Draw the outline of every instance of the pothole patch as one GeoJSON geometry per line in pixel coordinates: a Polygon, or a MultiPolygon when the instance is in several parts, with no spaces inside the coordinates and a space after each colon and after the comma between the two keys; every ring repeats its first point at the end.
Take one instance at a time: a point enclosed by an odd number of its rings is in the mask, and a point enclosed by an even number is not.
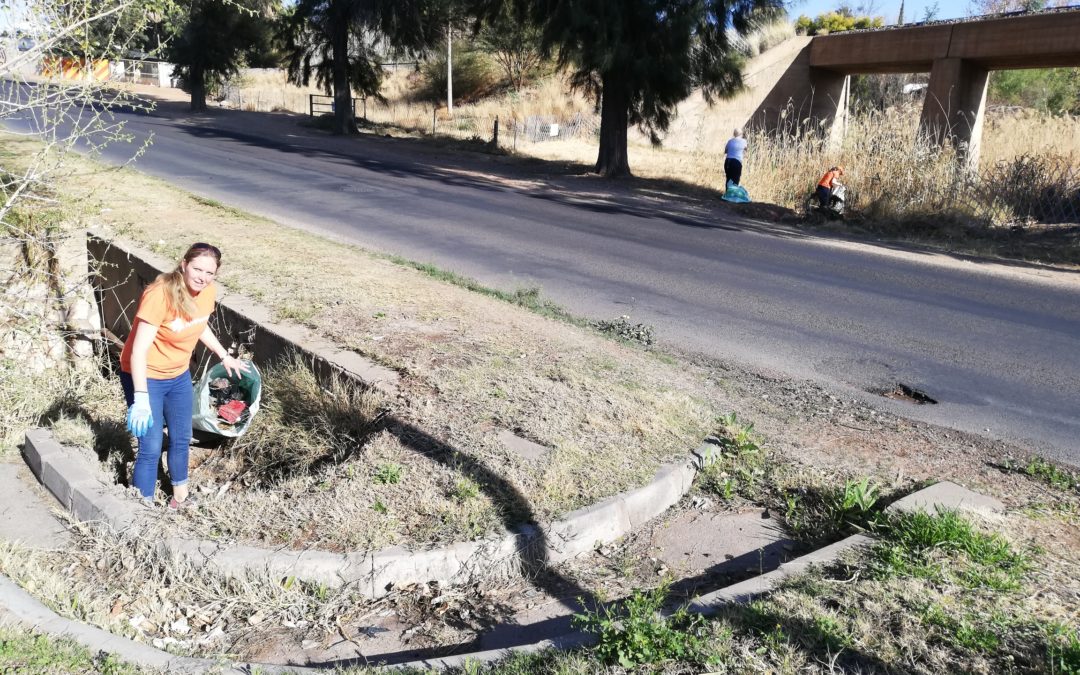
{"type": "Polygon", "coordinates": [[[895,387],[882,393],[884,397],[917,405],[931,405],[936,404],[939,402],[922,391],[903,383],[898,383],[895,387]]]}

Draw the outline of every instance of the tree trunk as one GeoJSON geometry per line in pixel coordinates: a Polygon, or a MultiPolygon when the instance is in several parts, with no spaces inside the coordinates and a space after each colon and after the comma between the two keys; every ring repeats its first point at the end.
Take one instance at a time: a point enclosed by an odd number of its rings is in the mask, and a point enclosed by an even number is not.
{"type": "Polygon", "coordinates": [[[357,132],[352,102],[350,85],[348,79],[348,26],[346,21],[337,21],[333,27],[332,43],[334,106],[334,134],[345,135],[357,132]]]}
{"type": "Polygon", "coordinates": [[[198,112],[207,110],[206,98],[205,71],[201,65],[192,65],[189,72],[190,76],[189,86],[191,99],[190,104],[190,110],[198,112]]]}
{"type": "Polygon", "coordinates": [[[606,177],[627,177],[632,175],[629,168],[627,150],[627,135],[629,98],[621,78],[608,72],[602,78],[601,122],[599,151],[596,166],[596,172],[606,177]]]}

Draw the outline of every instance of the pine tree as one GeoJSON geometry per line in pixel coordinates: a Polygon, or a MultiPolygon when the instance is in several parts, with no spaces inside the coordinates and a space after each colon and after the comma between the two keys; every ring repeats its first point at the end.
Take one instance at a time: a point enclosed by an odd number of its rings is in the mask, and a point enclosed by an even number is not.
{"type": "Polygon", "coordinates": [[[631,175],[627,153],[627,131],[634,124],[657,145],[668,127],[677,105],[699,87],[708,101],[733,95],[742,87],[742,56],[733,38],[747,33],[761,21],[774,18],[782,5],[781,0],[535,0],[516,0],[518,10],[543,28],[542,44],[546,52],[557,54],[559,64],[572,70],[572,84],[594,99],[602,117],[596,172],[612,177],[631,175]]]}
{"type": "Polygon", "coordinates": [[[180,28],[165,50],[166,57],[178,66],[177,73],[187,86],[191,97],[191,109],[196,111],[205,110],[208,89],[236,72],[244,60],[244,54],[270,39],[270,18],[276,6],[264,0],[236,0],[226,3],[219,0],[192,0],[186,7],[186,15],[174,18],[180,28]]]}
{"type": "Polygon", "coordinates": [[[318,84],[334,96],[334,133],[347,134],[356,132],[355,116],[352,104],[352,88],[364,95],[378,96],[381,79],[381,68],[378,62],[377,47],[412,50],[431,44],[442,36],[449,4],[446,0],[300,0],[285,27],[285,38],[289,77],[295,84],[307,86],[314,75],[318,84]]]}

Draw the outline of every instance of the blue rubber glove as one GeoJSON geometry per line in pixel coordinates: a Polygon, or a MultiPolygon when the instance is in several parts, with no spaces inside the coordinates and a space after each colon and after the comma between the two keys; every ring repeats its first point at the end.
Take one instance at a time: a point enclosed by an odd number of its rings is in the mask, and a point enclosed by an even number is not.
{"type": "Polygon", "coordinates": [[[140,438],[145,435],[153,423],[153,419],[149,400],[148,393],[144,392],[134,392],[134,402],[129,409],[127,417],[127,430],[135,437],[140,438]]]}

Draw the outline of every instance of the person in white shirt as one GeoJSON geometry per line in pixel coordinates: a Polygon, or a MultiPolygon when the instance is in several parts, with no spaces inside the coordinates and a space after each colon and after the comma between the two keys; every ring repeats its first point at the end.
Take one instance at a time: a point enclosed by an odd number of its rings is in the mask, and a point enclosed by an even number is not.
{"type": "Polygon", "coordinates": [[[725,152],[726,157],[724,165],[726,180],[737,185],[740,184],[741,178],[744,153],[747,143],[746,139],[742,136],[742,129],[736,128],[733,133],[733,137],[726,143],[725,152]]]}

